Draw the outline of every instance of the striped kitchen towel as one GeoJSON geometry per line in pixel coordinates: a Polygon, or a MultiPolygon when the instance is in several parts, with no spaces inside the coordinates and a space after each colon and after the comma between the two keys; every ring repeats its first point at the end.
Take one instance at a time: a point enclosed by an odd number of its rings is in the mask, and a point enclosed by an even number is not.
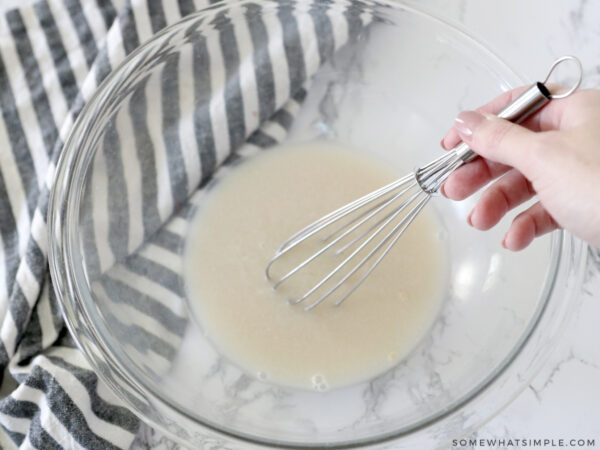
{"type": "MultiPolygon", "coordinates": [[[[57,160],[74,120],[100,83],[127,55],[161,29],[210,4],[210,0],[41,0],[8,12],[0,17],[0,244],[0,393],[0,443],[3,447],[42,448],[129,448],[140,422],[100,380],[74,344],[62,320],[47,268],[47,207],[57,160]]],[[[308,54],[300,42],[294,51],[303,53],[306,66],[301,74],[271,70],[278,77],[285,77],[286,96],[254,122],[242,116],[239,122],[227,129],[226,149],[193,147],[202,154],[194,156],[203,164],[171,181],[172,190],[166,207],[160,203],[160,195],[153,200],[159,219],[143,232],[133,226],[115,235],[126,241],[126,246],[115,246],[98,261],[92,287],[97,296],[110,295],[111,299],[132,298],[135,302],[114,306],[135,313],[122,315],[139,321],[122,324],[122,329],[146,334],[137,342],[129,342],[139,354],[139,365],[154,371],[166,370],[185,327],[181,290],[173,280],[173,270],[155,254],[177,253],[177,223],[190,205],[188,198],[233,151],[270,146],[283,138],[305,95],[306,83],[324,59],[368,22],[368,17],[356,23],[349,14],[347,23],[332,24],[316,18],[312,29],[320,38],[318,57],[308,54]],[[158,283],[165,289],[148,290],[148,283],[158,283]],[[335,36],[338,29],[344,29],[344,37],[335,36]],[[321,26],[330,32],[319,32],[321,26]]],[[[239,42],[229,34],[220,47],[212,48],[208,54],[223,65],[213,70],[227,72],[225,55],[232,50],[239,55],[239,42]]],[[[108,151],[94,167],[94,177],[104,178],[107,187],[116,182],[107,163],[118,161],[108,151]]],[[[110,221],[110,208],[100,223],[90,220],[91,233],[116,231],[108,228],[122,222],[110,221]]],[[[278,30],[294,30],[292,12],[279,14],[278,30]]],[[[195,93],[197,108],[211,102],[210,86],[195,93]]],[[[109,148],[123,148],[113,144],[124,137],[117,132],[105,135],[109,148]]],[[[313,0],[346,9],[353,6],[344,0],[313,0]]],[[[236,101],[226,94],[225,103],[236,101]]],[[[249,8],[261,8],[257,4],[247,3],[249,8]]],[[[163,143],[173,138],[164,134],[163,143]]],[[[179,142],[186,142],[186,136],[179,136],[179,142]]],[[[282,2],[282,11],[291,2],[282,2]]],[[[231,30],[216,30],[223,35],[231,30]]],[[[134,120],[135,104],[130,110],[134,120]]]]}

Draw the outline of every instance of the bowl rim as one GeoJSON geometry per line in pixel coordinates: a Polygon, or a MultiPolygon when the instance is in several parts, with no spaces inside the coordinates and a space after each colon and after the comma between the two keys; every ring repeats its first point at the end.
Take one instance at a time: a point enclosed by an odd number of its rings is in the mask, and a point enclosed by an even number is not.
{"type": "MultiPolygon", "coordinates": [[[[68,329],[77,345],[95,371],[117,396],[123,398],[123,385],[151,403],[185,417],[203,428],[214,437],[224,437],[240,444],[303,449],[324,446],[322,442],[311,444],[271,440],[235,431],[190,414],[127,370],[111,348],[106,346],[82,299],[88,295],[80,282],[85,275],[83,269],[74,264],[78,242],[72,229],[76,222],[81,193],[77,186],[78,175],[91,161],[94,152],[78,151],[80,140],[90,131],[89,118],[97,115],[105,101],[116,88],[110,86],[125,76],[129,70],[148,57],[157,44],[184,25],[205,15],[230,8],[233,3],[225,1],[199,10],[160,31],[126,57],[99,85],[79,114],[67,138],[56,166],[54,184],[50,193],[48,213],[49,267],[60,309],[68,329]]],[[[331,449],[376,447],[385,443],[415,436],[418,432],[436,425],[441,430],[445,424],[463,413],[466,407],[482,401],[482,394],[487,394],[490,387],[495,389],[494,406],[487,405],[488,413],[462,432],[467,434],[498,413],[524,389],[542,365],[573,312],[584,276],[587,257],[587,246],[567,233],[560,231],[553,234],[551,249],[557,253],[555,272],[561,264],[572,263],[571,269],[575,274],[574,285],[562,302],[562,321],[555,325],[554,333],[544,346],[545,355],[535,354],[535,365],[529,368],[518,389],[501,382],[515,375],[515,361],[521,361],[533,335],[539,332],[539,322],[544,318],[550,297],[556,286],[556,275],[546,287],[547,295],[533,321],[515,348],[481,384],[441,411],[406,430],[394,431],[376,437],[326,445],[331,449]],[[566,261],[564,247],[570,259],[566,261]]],[[[375,0],[379,4],[412,13],[443,26],[462,41],[474,47],[501,66],[515,78],[525,82],[510,66],[486,45],[466,32],[463,27],[409,1],[393,0],[375,0]]],[[[160,417],[149,417],[126,397],[125,402],[141,419],[184,445],[190,444],[160,421],[160,417]]],[[[234,3],[236,8],[258,0],[242,0],[234,3]]]]}

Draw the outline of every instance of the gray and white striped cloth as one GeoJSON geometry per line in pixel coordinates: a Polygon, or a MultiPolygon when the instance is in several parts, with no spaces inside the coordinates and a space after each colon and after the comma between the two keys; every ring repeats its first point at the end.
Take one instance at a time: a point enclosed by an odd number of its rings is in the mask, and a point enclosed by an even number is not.
{"type": "MultiPolygon", "coordinates": [[[[10,11],[0,17],[0,244],[0,359],[2,379],[0,405],[0,443],[3,447],[40,448],[129,448],[140,422],[98,378],[74,344],[62,320],[47,269],[47,235],[46,216],[55,167],[63,143],[81,109],[107,74],[137,47],[161,29],[196,10],[218,2],[206,0],[44,0],[10,11]]],[[[170,205],[159,217],[169,217],[135,237],[123,229],[128,251],[118,255],[120,246],[98,264],[98,275],[91,286],[97,295],[133,299],[133,303],[117,305],[117,309],[134,308],[141,318],[139,323],[122,323],[123,334],[146,336],[130,344],[140,352],[140,364],[156,372],[169,363],[186,322],[180,313],[180,284],[164,255],[177,255],[181,240],[178,225],[194,202],[193,192],[233,153],[250,153],[255,149],[269,146],[282,140],[306,94],[306,82],[324,60],[368,22],[368,18],[341,14],[343,23],[329,22],[315,15],[312,30],[318,37],[318,50],[307,55],[301,44],[289,51],[300,53],[305,63],[301,73],[290,71],[284,73],[285,97],[273,91],[277,82],[265,82],[259,103],[272,105],[262,110],[253,123],[242,115],[227,128],[227,149],[201,148],[201,139],[196,144],[197,169],[171,182],[170,205]],[[164,290],[147,290],[145,280],[159,281],[164,290]],[[344,36],[335,36],[341,26],[344,36]]],[[[225,55],[228,50],[240,51],[235,35],[230,35],[208,55],[223,63],[220,69],[225,74],[225,55]]],[[[293,31],[293,17],[282,11],[277,29],[293,31]]],[[[335,5],[338,10],[357,6],[342,0],[313,0],[325,5],[335,5]]],[[[208,91],[198,91],[195,103],[210,102],[210,86],[208,91]]],[[[119,139],[119,135],[105,134],[106,148],[120,148],[109,140],[119,139]]],[[[113,161],[108,150],[100,160],[105,164],[113,161]]],[[[96,234],[102,225],[89,223],[96,234]]],[[[226,104],[237,100],[225,96],[226,104]]],[[[257,4],[248,4],[248,8],[261,8],[257,4]]],[[[270,68],[271,72],[281,77],[282,73],[270,68]]]]}

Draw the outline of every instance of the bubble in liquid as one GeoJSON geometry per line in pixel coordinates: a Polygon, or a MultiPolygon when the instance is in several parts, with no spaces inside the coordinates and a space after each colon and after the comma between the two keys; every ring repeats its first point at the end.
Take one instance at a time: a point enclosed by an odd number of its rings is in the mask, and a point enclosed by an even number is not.
{"type": "Polygon", "coordinates": [[[311,377],[311,381],[313,388],[317,391],[322,392],[328,390],[329,388],[328,384],[324,376],[320,374],[316,374],[311,377]]]}
{"type": "Polygon", "coordinates": [[[322,375],[318,374],[311,376],[311,382],[316,385],[321,383],[324,381],[324,377],[322,375]]]}
{"type": "Polygon", "coordinates": [[[261,371],[258,371],[256,375],[256,376],[259,380],[263,381],[267,380],[268,377],[266,373],[261,371]]]}
{"type": "Polygon", "coordinates": [[[316,388],[319,392],[323,392],[328,390],[329,388],[329,386],[325,383],[320,383],[316,388]]]}

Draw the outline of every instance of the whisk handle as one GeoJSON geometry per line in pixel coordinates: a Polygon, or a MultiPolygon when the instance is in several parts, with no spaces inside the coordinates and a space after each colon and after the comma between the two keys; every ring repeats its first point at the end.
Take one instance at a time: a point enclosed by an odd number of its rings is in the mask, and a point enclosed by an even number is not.
{"type": "MultiPolygon", "coordinates": [[[[496,115],[501,118],[517,123],[521,122],[540,109],[552,99],[564,98],[572,94],[579,86],[582,80],[582,66],[580,61],[575,56],[567,55],[559,58],[552,64],[543,82],[537,82],[532,85],[496,115]],[[572,87],[565,92],[560,94],[552,94],[545,84],[557,66],[566,61],[572,61],[577,65],[578,71],[578,76],[572,87]]],[[[466,143],[462,142],[452,149],[460,159],[465,163],[471,161],[477,156],[466,143]]]]}
{"type": "MultiPolygon", "coordinates": [[[[539,110],[552,99],[551,94],[547,87],[542,82],[536,82],[497,114],[498,117],[517,123],[521,122],[539,110]]],[[[466,143],[462,142],[453,149],[456,153],[465,163],[470,161],[478,156],[466,143]]]]}

